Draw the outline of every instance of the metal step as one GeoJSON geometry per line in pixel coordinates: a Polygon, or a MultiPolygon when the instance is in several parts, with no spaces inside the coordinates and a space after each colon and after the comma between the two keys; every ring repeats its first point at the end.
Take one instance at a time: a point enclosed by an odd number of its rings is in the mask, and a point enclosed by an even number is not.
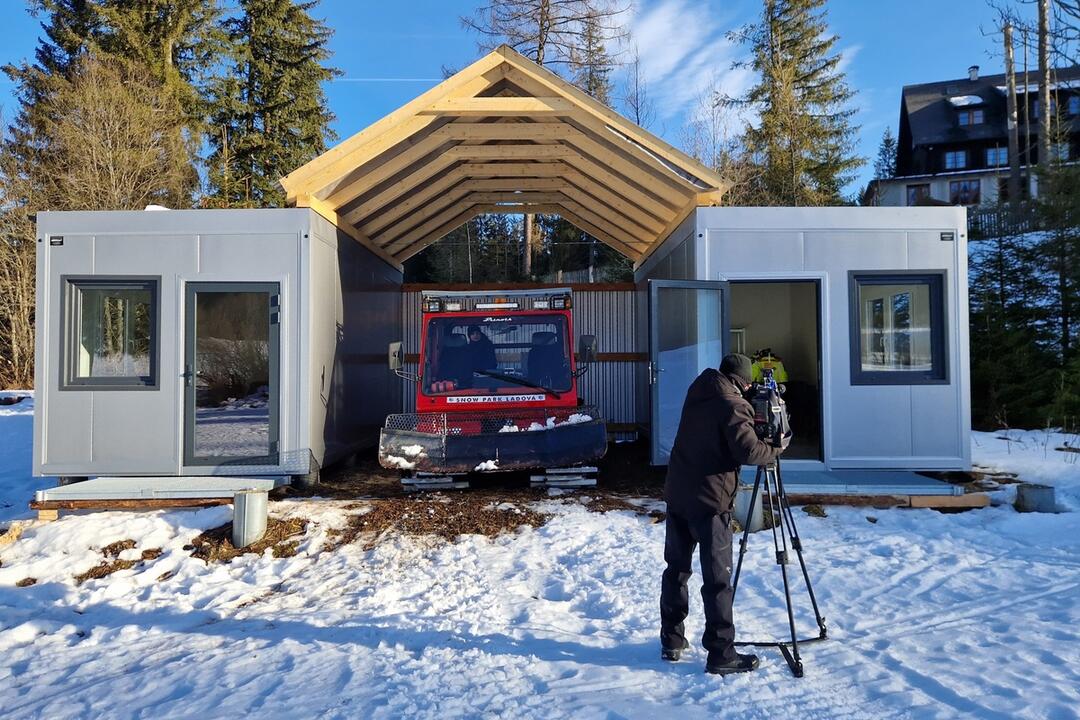
{"type": "Polygon", "coordinates": [[[444,475],[428,473],[416,473],[411,476],[404,476],[400,479],[404,489],[408,491],[418,491],[452,489],[466,489],[470,483],[461,475],[444,475]]]}
{"type": "Polygon", "coordinates": [[[61,501],[99,500],[189,499],[196,498],[232,498],[237,491],[253,489],[268,491],[280,486],[289,484],[290,476],[265,476],[229,477],[207,476],[171,476],[111,477],[103,476],[76,483],[37,491],[34,499],[38,502],[61,501]]]}
{"type": "Polygon", "coordinates": [[[598,468],[590,466],[582,467],[556,468],[546,469],[543,475],[531,475],[529,484],[533,487],[567,488],[582,487],[591,487],[597,485],[597,478],[598,468]]]}

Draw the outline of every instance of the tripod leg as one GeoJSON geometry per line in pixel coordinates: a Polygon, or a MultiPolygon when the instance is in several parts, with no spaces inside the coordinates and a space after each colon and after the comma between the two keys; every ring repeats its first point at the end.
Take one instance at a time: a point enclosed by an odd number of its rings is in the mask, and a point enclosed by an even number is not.
{"type": "Polygon", "coordinates": [[[802,543],[795,522],[794,516],[789,503],[783,483],[782,476],[778,466],[776,481],[778,499],[781,507],[781,511],[788,526],[791,539],[791,544],[798,558],[804,580],[819,629],[819,638],[827,638],[827,627],[824,618],[821,614],[811,582],[802,551],[802,543]]]}
{"type": "Polygon", "coordinates": [[[763,469],[759,466],[756,473],[745,524],[740,542],[739,553],[737,562],[732,582],[732,597],[733,601],[736,592],[747,545],[748,537],[750,530],[750,522],[753,514],[753,510],[758,497],[763,469]]]}
{"type": "Polygon", "coordinates": [[[793,674],[797,677],[803,677],[803,667],[799,656],[792,601],[788,576],[786,571],[787,557],[787,531],[782,500],[780,496],[775,467],[770,467],[765,470],[766,497],[768,500],[773,523],[773,535],[777,561],[780,566],[784,588],[791,640],[791,652],[787,652],[783,644],[779,645],[786,659],[793,674]],[[771,489],[776,491],[775,506],[774,503],[774,494],[771,489]]]}

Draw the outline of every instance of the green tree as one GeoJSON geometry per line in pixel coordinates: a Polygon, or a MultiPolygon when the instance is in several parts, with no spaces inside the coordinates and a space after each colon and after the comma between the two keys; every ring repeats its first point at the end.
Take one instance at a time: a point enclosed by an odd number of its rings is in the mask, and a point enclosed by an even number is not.
{"type": "Polygon", "coordinates": [[[291,0],[239,0],[237,14],[223,19],[221,26],[228,40],[229,54],[221,74],[211,82],[209,143],[211,150],[208,160],[211,205],[230,207],[253,206],[280,206],[286,200],[277,180],[325,151],[334,136],[329,127],[335,116],[328,110],[322,84],[341,73],[325,64],[331,54],[327,45],[334,31],[311,15],[318,1],[298,2],[291,0]]]}
{"type": "Polygon", "coordinates": [[[760,21],[744,28],[732,36],[752,48],[752,59],[746,64],[758,74],[758,82],[740,99],[720,98],[725,102],[755,110],[760,118],[757,125],[746,128],[746,140],[762,170],[763,202],[779,205],[809,206],[843,203],[843,189],[864,162],[853,150],[856,127],[850,122],[856,110],[849,105],[854,95],[840,68],[840,55],[833,50],[838,38],[828,32],[823,0],[764,0],[760,21]]]}
{"type": "Polygon", "coordinates": [[[874,177],[877,179],[888,179],[894,177],[896,170],[897,142],[891,131],[891,127],[886,127],[879,146],[874,166],[874,177]]]}

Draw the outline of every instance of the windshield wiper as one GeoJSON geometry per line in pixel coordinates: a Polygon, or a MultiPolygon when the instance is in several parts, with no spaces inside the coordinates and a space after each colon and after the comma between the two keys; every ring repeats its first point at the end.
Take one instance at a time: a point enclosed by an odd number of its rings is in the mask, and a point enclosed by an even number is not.
{"type": "Polygon", "coordinates": [[[527,387],[543,390],[557,399],[561,399],[561,394],[552,389],[525,379],[481,369],[474,369],[473,372],[496,379],[527,387]]]}

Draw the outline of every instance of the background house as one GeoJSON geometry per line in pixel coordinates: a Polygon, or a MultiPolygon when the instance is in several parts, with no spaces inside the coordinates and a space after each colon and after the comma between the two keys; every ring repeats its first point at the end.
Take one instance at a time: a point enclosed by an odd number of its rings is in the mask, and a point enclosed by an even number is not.
{"type": "MultiPolygon", "coordinates": [[[[993,204],[1006,197],[1009,165],[1008,149],[1006,75],[979,76],[979,66],[971,66],[968,78],[905,86],[902,92],[895,177],[874,181],[872,205],[903,206],[942,204],[974,206],[993,204]]],[[[1064,138],[1054,146],[1060,160],[1071,161],[1080,158],[1080,65],[1054,70],[1052,111],[1060,114],[1064,138]]],[[[1040,113],[1036,72],[1029,72],[1026,85],[1023,72],[1017,74],[1018,112],[1021,169],[1024,174],[1023,191],[1031,196],[1037,195],[1036,178],[1027,170],[1038,163],[1038,120],[1040,113]]]]}

